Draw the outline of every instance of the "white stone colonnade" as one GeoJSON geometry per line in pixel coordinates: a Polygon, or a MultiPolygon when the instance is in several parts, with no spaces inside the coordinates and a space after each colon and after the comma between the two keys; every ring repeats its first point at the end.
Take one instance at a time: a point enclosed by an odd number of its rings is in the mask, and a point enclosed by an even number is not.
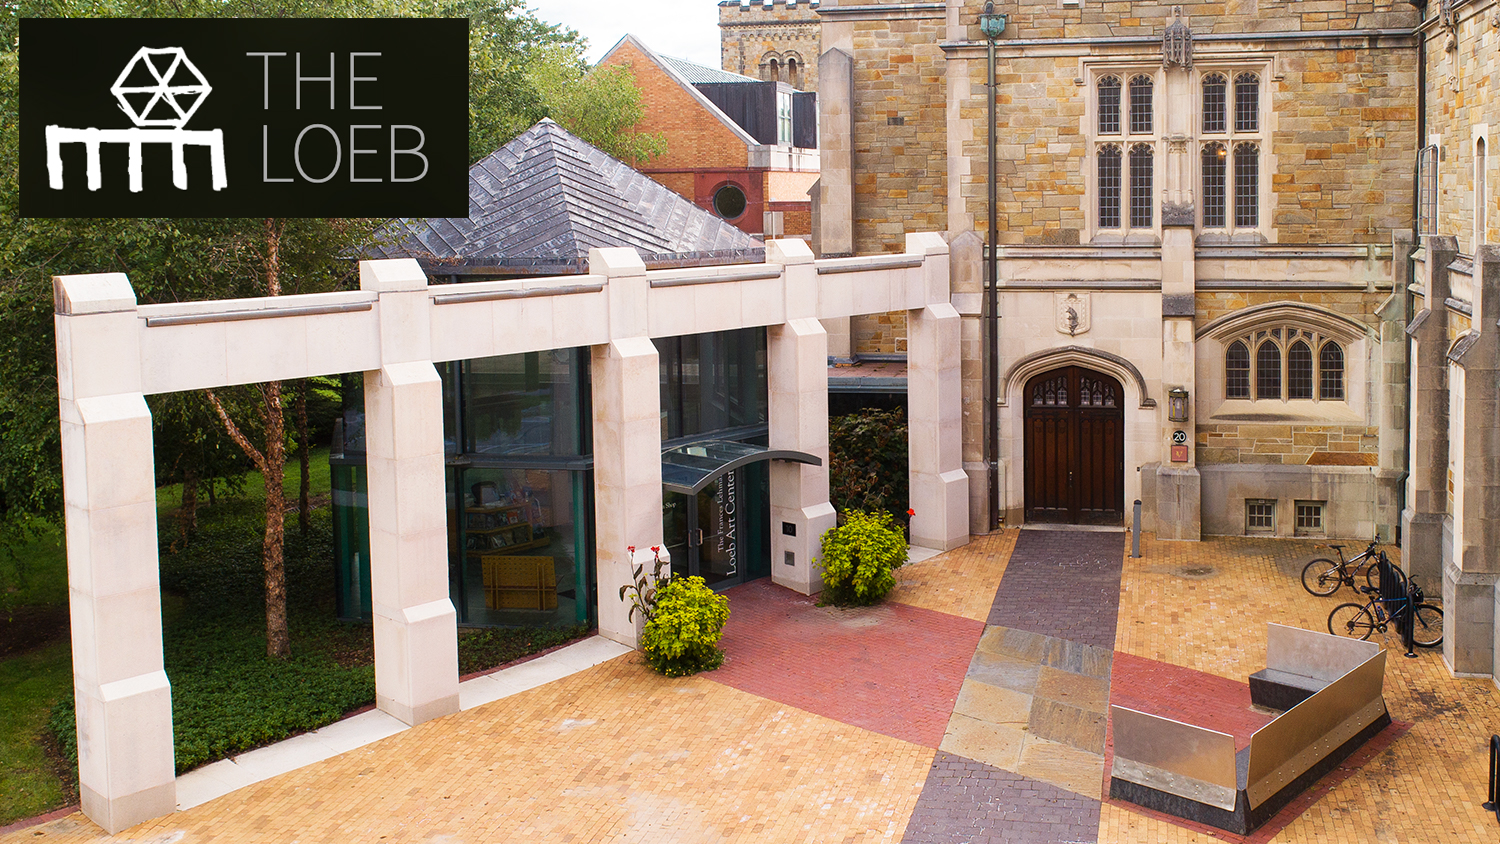
{"type": "Polygon", "coordinates": [[[662,542],[658,368],[653,338],[765,326],[769,333],[770,446],[815,454],[825,465],[774,463],[772,475],[774,581],[809,594],[821,588],[814,562],[822,532],[835,521],[828,501],[826,335],[818,320],[906,310],[911,321],[910,384],[912,534],[914,543],[944,550],[967,542],[967,479],[960,466],[959,316],[948,301],[948,248],[938,234],[908,234],[905,254],[816,261],[801,240],[772,241],[764,264],[649,271],[630,248],[593,250],[590,275],[430,286],[415,260],[362,262],[361,291],[140,306],[124,273],[55,278],[56,329],[80,779],[84,813],[111,833],[175,810],[170,684],[163,667],[151,418],[144,395],[358,371],[364,373],[378,708],[411,725],[459,710],[455,610],[449,599],[441,391],[436,362],[585,346],[592,350],[597,570],[600,634],[634,647],[638,634],[615,595],[629,577],[628,544],[643,549],[662,542]]]}

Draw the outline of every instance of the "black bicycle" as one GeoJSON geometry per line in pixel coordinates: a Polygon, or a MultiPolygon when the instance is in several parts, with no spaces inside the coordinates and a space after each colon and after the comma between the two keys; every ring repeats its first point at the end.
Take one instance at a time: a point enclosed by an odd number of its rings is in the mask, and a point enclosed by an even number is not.
{"type": "Polygon", "coordinates": [[[1400,622],[1408,611],[1413,612],[1413,643],[1420,647],[1431,648],[1441,645],[1443,638],[1443,613],[1440,607],[1424,602],[1421,590],[1413,585],[1413,593],[1409,601],[1407,597],[1382,598],[1377,587],[1361,587],[1359,591],[1372,596],[1367,604],[1345,603],[1334,608],[1327,619],[1330,634],[1368,640],[1375,631],[1385,633],[1389,624],[1400,622]]]}
{"type": "Polygon", "coordinates": [[[1305,566],[1302,572],[1302,584],[1309,593],[1321,597],[1332,596],[1343,584],[1358,590],[1355,580],[1356,575],[1362,574],[1369,587],[1378,590],[1380,584],[1378,562],[1380,555],[1378,539],[1371,541],[1364,552],[1348,560],[1343,559],[1343,545],[1317,546],[1334,549],[1339,557],[1337,561],[1326,558],[1314,559],[1305,566]]]}

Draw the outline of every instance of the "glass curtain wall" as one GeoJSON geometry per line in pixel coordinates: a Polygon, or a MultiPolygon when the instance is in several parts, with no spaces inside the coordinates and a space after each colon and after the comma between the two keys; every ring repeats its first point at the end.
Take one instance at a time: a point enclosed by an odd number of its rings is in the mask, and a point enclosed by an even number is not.
{"type": "MultiPolygon", "coordinates": [[[[592,475],[588,349],[564,349],[438,364],[443,393],[450,590],[460,624],[479,626],[563,626],[596,623],[597,605],[593,596],[592,475]]],[[[357,373],[346,386],[346,408],[333,461],[339,615],[345,618],[369,618],[371,609],[362,394],[357,373]]]]}
{"type": "Polygon", "coordinates": [[[597,610],[591,589],[593,583],[590,404],[587,349],[563,349],[455,362],[440,367],[447,402],[445,437],[455,445],[449,460],[448,485],[451,585],[460,623],[487,626],[560,626],[591,623],[597,610]]]}
{"type": "MultiPolygon", "coordinates": [[[[659,360],[663,448],[704,440],[728,440],[765,446],[767,439],[768,390],[766,333],[763,328],[655,339],[659,360]]],[[[695,496],[666,491],[663,502],[664,535],[675,575],[697,574],[716,589],[769,575],[769,464],[756,463],[718,477],[695,496]]]]}

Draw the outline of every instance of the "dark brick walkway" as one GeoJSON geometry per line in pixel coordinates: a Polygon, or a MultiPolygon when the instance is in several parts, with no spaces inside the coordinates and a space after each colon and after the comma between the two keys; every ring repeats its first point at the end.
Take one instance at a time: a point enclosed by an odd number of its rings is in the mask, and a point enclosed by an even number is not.
{"type": "Polygon", "coordinates": [[[1114,650],[1124,543],[1123,533],[1022,530],[994,600],[987,623],[1114,650]]]}
{"type": "Polygon", "coordinates": [[[1070,842],[1096,842],[1100,813],[1099,802],[1042,782],[943,751],[938,752],[904,836],[902,844],[1064,844],[1070,842]]]}
{"type": "Polygon", "coordinates": [[[763,579],[727,590],[732,610],[720,644],[728,657],[724,667],[704,675],[707,679],[868,730],[932,748],[940,745],[966,672],[983,629],[978,621],[891,602],[867,608],[847,609],[816,606],[814,600],[763,579]]]}

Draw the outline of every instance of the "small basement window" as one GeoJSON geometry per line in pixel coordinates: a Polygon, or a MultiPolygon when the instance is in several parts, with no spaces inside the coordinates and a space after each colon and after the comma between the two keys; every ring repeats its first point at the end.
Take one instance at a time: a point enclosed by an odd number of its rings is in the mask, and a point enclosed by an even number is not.
{"type": "Polygon", "coordinates": [[[1246,532],[1250,534],[1275,533],[1275,517],[1276,501],[1272,499],[1246,499],[1246,532]]]}
{"type": "Polygon", "coordinates": [[[1325,533],[1324,524],[1324,512],[1326,501],[1302,501],[1295,501],[1295,534],[1302,536],[1320,536],[1325,533]]]}

